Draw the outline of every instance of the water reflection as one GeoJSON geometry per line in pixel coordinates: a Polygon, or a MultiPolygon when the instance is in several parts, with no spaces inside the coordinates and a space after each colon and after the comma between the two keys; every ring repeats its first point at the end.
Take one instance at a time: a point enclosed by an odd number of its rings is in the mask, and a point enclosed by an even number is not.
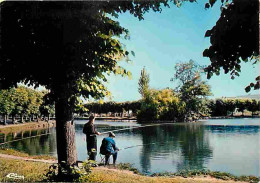
{"type": "MultiPolygon", "coordinates": [[[[216,171],[225,171],[237,175],[252,175],[259,176],[259,157],[260,143],[259,145],[260,134],[259,130],[260,124],[259,119],[253,119],[255,120],[239,121],[237,126],[234,119],[232,124],[227,120],[226,125],[224,121],[208,121],[199,123],[181,124],[170,124],[158,126],[151,126],[143,128],[134,128],[141,125],[135,123],[113,122],[96,122],[98,132],[103,132],[127,128],[127,130],[117,131],[115,140],[119,148],[124,149],[119,152],[118,161],[120,162],[131,163],[142,172],[148,174],[156,172],[176,172],[185,169],[208,169],[216,171]],[[123,148],[132,146],[130,148],[123,148]]],[[[0,134],[0,142],[19,140],[5,145],[33,155],[40,154],[45,154],[56,155],[56,135],[55,128],[45,130],[37,130],[20,132],[9,134],[0,134]],[[31,138],[27,137],[50,133],[52,134],[31,138]]],[[[85,122],[81,121],[76,121],[76,143],[78,154],[78,159],[83,160],[87,159],[85,136],[82,132],[83,127],[85,122]]],[[[107,134],[98,136],[98,148],[102,140],[107,134]]]]}
{"type": "Polygon", "coordinates": [[[6,144],[2,145],[2,147],[11,148],[15,149],[19,151],[27,153],[31,155],[40,155],[44,154],[49,155],[56,156],[56,132],[55,128],[49,128],[51,129],[35,130],[17,132],[6,134],[1,134],[1,140],[0,138],[1,143],[7,142],[6,144]]]}
{"type": "Polygon", "coordinates": [[[259,133],[259,126],[253,125],[234,126],[224,125],[204,125],[206,129],[211,131],[213,133],[220,133],[237,134],[254,134],[259,133]]]}
{"type": "Polygon", "coordinates": [[[142,136],[143,144],[149,144],[142,147],[140,163],[142,168],[142,172],[150,173],[151,169],[151,160],[153,159],[157,161],[163,159],[167,159],[172,160],[172,166],[164,171],[171,171],[174,166],[176,170],[191,169],[201,169],[205,168],[204,164],[208,159],[212,157],[212,149],[210,148],[208,139],[205,135],[205,131],[203,126],[191,125],[166,125],[164,126],[159,126],[148,128],[143,129],[141,134],[142,136]],[[177,162],[175,157],[181,158],[177,162]],[[152,142],[158,142],[154,144],[151,144],[152,142]]]}

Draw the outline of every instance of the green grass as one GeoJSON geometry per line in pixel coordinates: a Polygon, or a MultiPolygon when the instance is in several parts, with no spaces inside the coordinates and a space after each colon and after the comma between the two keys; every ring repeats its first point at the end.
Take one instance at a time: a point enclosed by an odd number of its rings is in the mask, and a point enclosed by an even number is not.
{"type": "Polygon", "coordinates": [[[134,172],[136,174],[142,175],[142,174],[137,168],[133,167],[133,165],[129,163],[120,163],[118,164],[117,164],[115,168],[121,170],[128,170],[134,172]]]}
{"type": "MultiPolygon", "coordinates": [[[[177,176],[186,178],[188,177],[205,176],[209,176],[213,177],[217,179],[226,180],[243,181],[253,183],[258,183],[260,180],[258,177],[252,176],[235,176],[229,173],[216,171],[204,170],[185,170],[175,173],[168,172],[158,173],[152,174],[151,177],[175,177],[177,176]]],[[[135,174],[144,175],[138,169],[134,168],[132,164],[128,163],[121,163],[115,166],[117,167],[114,168],[121,170],[128,170],[134,172],[135,174]]]]}
{"type": "Polygon", "coordinates": [[[216,171],[202,170],[185,170],[175,173],[166,172],[162,173],[157,173],[150,175],[153,176],[163,176],[172,177],[176,176],[187,177],[204,176],[210,176],[219,179],[226,180],[243,181],[247,182],[258,183],[260,180],[258,177],[252,176],[235,176],[229,173],[216,171]]]}
{"type": "Polygon", "coordinates": [[[22,152],[12,149],[4,148],[0,148],[0,154],[4,154],[16,156],[28,158],[32,159],[36,159],[51,160],[56,160],[56,158],[48,155],[42,155],[30,156],[29,154],[22,152]]]}
{"type": "MultiPolygon", "coordinates": [[[[0,133],[5,133],[5,134],[21,131],[31,130],[44,129],[48,128],[48,123],[49,122],[41,121],[39,122],[30,122],[14,124],[6,125],[0,125],[0,133]]],[[[52,127],[54,125],[55,127],[55,121],[50,121],[49,123],[52,127]]]]}
{"type": "Polygon", "coordinates": [[[47,172],[48,168],[49,168],[49,164],[44,163],[32,162],[25,161],[21,160],[17,160],[0,158],[0,182],[34,182],[43,180],[45,172],[47,172]],[[24,176],[24,180],[22,179],[14,179],[5,177],[10,173],[15,173],[20,176],[24,176]]]}
{"type": "MultiPolygon", "coordinates": [[[[116,166],[116,170],[110,169],[106,169],[94,168],[92,173],[88,177],[88,182],[99,182],[130,183],[149,182],[160,183],[164,182],[167,183],[180,182],[187,183],[192,180],[192,182],[201,183],[205,181],[202,179],[196,179],[196,177],[203,177],[207,178],[207,176],[213,177],[224,180],[235,181],[258,182],[259,180],[258,178],[251,176],[245,176],[237,177],[232,175],[228,173],[217,172],[205,171],[207,170],[199,171],[183,171],[176,173],[163,173],[153,174],[153,176],[144,176],[139,174],[136,168],[133,168],[132,164],[126,163],[121,163],[116,166]],[[137,174],[121,172],[124,170],[129,170],[137,174]],[[183,179],[182,177],[186,178],[188,179],[183,179]]],[[[0,182],[37,182],[46,180],[45,176],[49,169],[49,164],[37,162],[32,162],[20,160],[6,159],[0,158],[0,182]],[[16,173],[17,175],[24,176],[24,179],[13,179],[6,177],[10,173],[16,173]]],[[[210,181],[209,179],[205,179],[205,180],[210,181]]]]}

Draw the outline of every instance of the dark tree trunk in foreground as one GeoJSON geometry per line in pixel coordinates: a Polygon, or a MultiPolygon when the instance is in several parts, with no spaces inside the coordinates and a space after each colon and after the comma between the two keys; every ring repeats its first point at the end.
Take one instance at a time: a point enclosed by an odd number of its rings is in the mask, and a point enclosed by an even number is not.
{"type": "Polygon", "coordinates": [[[55,103],[56,125],[56,133],[57,145],[58,163],[65,162],[66,162],[67,165],[71,165],[75,164],[77,160],[77,156],[75,140],[75,126],[72,120],[73,116],[73,107],[68,100],[69,96],[66,92],[66,91],[70,90],[64,87],[60,87],[56,92],[56,96],[58,93],[57,99],[55,103]]]}

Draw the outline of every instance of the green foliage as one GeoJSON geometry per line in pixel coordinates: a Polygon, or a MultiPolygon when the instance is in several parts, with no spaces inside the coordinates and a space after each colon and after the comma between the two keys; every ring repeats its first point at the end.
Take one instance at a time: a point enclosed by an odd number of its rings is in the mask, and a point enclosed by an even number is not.
{"type": "Polygon", "coordinates": [[[83,97],[87,99],[91,96],[96,99],[101,98],[109,94],[103,83],[107,81],[106,76],[112,73],[124,76],[130,76],[130,72],[118,65],[119,60],[124,60],[129,61],[129,52],[121,42],[122,39],[129,39],[129,33],[127,29],[121,26],[116,19],[120,13],[128,11],[128,12],[141,20],[144,14],[150,10],[157,12],[161,12],[161,6],[169,7],[171,3],[179,6],[183,0],[178,1],[168,0],[170,1],[160,0],[156,1],[134,1],[114,2],[106,1],[94,2],[90,1],[66,2],[48,2],[44,3],[34,2],[30,3],[24,2],[1,2],[1,9],[1,50],[0,87],[6,88],[15,85],[19,82],[37,86],[41,85],[50,90],[53,96],[52,99],[56,100],[60,97],[65,97],[70,100],[71,107],[78,104],[76,98],[83,97]],[[15,77],[10,75],[11,72],[16,73],[15,77]]]}
{"type": "Polygon", "coordinates": [[[208,107],[209,107],[211,111],[210,114],[213,116],[226,116],[230,114],[230,112],[232,116],[234,112],[236,108],[238,111],[243,113],[246,110],[251,111],[253,116],[253,113],[260,110],[259,103],[259,101],[250,99],[218,99],[214,100],[210,100],[208,107]]]}
{"type": "Polygon", "coordinates": [[[33,115],[38,116],[42,115],[44,116],[53,115],[55,111],[54,110],[54,106],[52,102],[48,99],[48,96],[46,91],[38,91],[27,87],[21,86],[19,86],[19,87],[6,90],[0,90],[0,114],[5,115],[11,115],[14,117],[17,115],[26,116],[30,117],[33,115]]]}
{"type": "Polygon", "coordinates": [[[189,82],[199,75],[202,70],[202,68],[201,66],[197,64],[192,59],[188,61],[190,62],[177,63],[174,68],[175,69],[175,73],[173,78],[171,79],[172,81],[177,80],[180,84],[180,86],[179,87],[183,85],[188,82],[189,82]]]}
{"type": "Polygon", "coordinates": [[[243,115],[243,113],[246,108],[246,103],[247,105],[246,101],[248,100],[244,99],[239,99],[234,102],[236,102],[236,106],[239,112],[242,112],[243,115]]]}
{"type": "Polygon", "coordinates": [[[146,71],[144,67],[143,70],[141,72],[141,76],[140,76],[138,84],[139,86],[138,90],[142,97],[143,98],[145,98],[149,91],[149,82],[150,80],[149,75],[146,71]]]}
{"type": "Polygon", "coordinates": [[[188,120],[199,113],[203,113],[203,115],[208,115],[210,111],[207,104],[205,97],[211,95],[210,86],[204,81],[200,80],[200,72],[202,71],[202,67],[197,64],[192,60],[188,61],[190,62],[179,63],[174,66],[176,71],[173,78],[170,80],[174,81],[174,80],[179,82],[179,85],[176,89],[176,93],[172,90],[168,89],[160,90],[147,89],[146,95],[144,95],[142,102],[141,108],[137,116],[138,121],[147,121],[166,120],[170,121],[179,122],[188,120]]]}
{"type": "Polygon", "coordinates": [[[51,115],[53,116],[55,113],[55,108],[53,100],[50,99],[49,97],[50,97],[48,93],[45,90],[44,94],[43,101],[39,108],[40,114],[45,117],[49,117],[51,115]]]}
{"type": "Polygon", "coordinates": [[[144,121],[169,120],[172,121],[178,121],[182,119],[185,112],[185,104],[180,101],[173,91],[174,90],[166,89],[160,90],[156,90],[152,89],[154,90],[149,90],[149,91],[146,97],[142,102],[140,111],[138,111],[137,119],[141,122],[144,121]]]}
{"type": "Polygon", "coordinates": [[[254,100],[247,100],[246,102],[246,106],[247,110],[252,112],[252,117],[254,113],[254,112],[259,111],[260,111],[260,104],[259,106],[260,102],[260,101],[259,101],[252,99],[254,100]]]}
{"type": "Polygon", "coordinates": [[[178,91],[181,101],[186,103],[186,110],[187,114],[185,115],[189,116],[193,114],[191,113],[199,113],[206,112],[206,107],[203,102],[203,99],[208,96],[211,95],[210,87],[206,82],[201,80],[201,77],[202,67],[194,62],[193,60],[188,61],[190,62],[178,63],[175,65],[175,69],[174,80],[179,81],[180,85],[175,89],[178,91]]]}
{"type": "Polygon", "coordinates": [[[90,161],[85,161],[87,162],[83,162],[82,167],[72,166],[66,165],[65,162],[62,162],[62,164],[55,165],[55,164],[50,166],[48,171],[45,176],[46,177],[44,181],[47,182],[87,182],[88,179],[92,169],[92,162],[90,161]]]}
{"type": "Polygon", "coordinates": [[[0,93],[0,114],[4,115],[8,115],[13,111],[15,107],[13,102],[12,101],[12,97],[9,92],[8,90],[1,90],[0,93]]]}
{"type": "MultiPolygon", "coordinates": [[[[219,76],[220,72],[220,69],[223,68],[225,74],[230,73],[232,79],[239,75],[241,71],[241,61],[248,62],[248,59],[253,61],[253,65],[257,63],[259,59],[259,42],[257,38],[259,33],[259,11],[258,13],[259,2],[256,0],[246,1],[236,0],[231,1],[222,1],[222,7],[221,15],[215,26],[211,29],[206,32],[205,37],[210,37],[211,46],[203,51],[203,56],[210,58],[211,64],[205,69],[208,79],[212,77],[214,73],[219,76]]],[[[256,78],[256,83],[252,83],[244,89],[248,92],[252,89],[250,88],[259,89],[260,84],[259,79],[260,76],[256,78]]],[[[216,0],[209,0],[212,7],[216,0]]],[[[209,7],[209,4],[205,6],[209,7]]]]}
{"type": "Polygon", "coordinates": [[[110,112],[115,113],[122,113],[123,111],[127,111],[131,110],[135,113],[136,111],[140,109],[141,105],[141,102],[139,101],[133,101],[131,102],[124,102],[120,103],[114,102],[103,102],[105,103],[96,102],[88,103],[84,104],[84,108],[85,108],[91,113],[106,113],[110,112]]]}

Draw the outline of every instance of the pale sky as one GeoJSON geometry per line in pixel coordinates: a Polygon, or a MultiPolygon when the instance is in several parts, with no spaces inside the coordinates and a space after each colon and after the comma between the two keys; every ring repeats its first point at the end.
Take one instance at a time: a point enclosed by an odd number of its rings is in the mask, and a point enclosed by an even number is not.
{"type": "MultiPolygon", "coordinates": [[[[170,81],[173,76],[175,63],[187,61],[191,59],[195,60],[198,64],[207,65],[210,63],[208,58],[202,56],[203,50],[210,46],[209,38],[204,38],[205,32],[213,27],[218,19],[220,14],[220,7],[217,3],[213,8],[206,10],[204,8],[205,0],[198,3],[186,3],[180,8],[175,7],[173,4],[171,8],[163,8],[162,13],[157,13],[151,12],[144,15],[144,20],[140,21],[136,18],[128,13],[122,14],[118,19],[121,25],[130,31],[131,39],[124,42],[128,50],[135,51],[135,57],[131,57],[132,63],[121,62],[120,64],[132,72],[132,79],[124,78],[120,76],[110,76],[107,86],[113,96],[112,100],[117,101],[126,101],[137,100],[141,97],[138,91],[138,80],[140,76],[141,69],[145,66],[150,75],[150,84],[151,88],[162,89],[168,87],[173,88],[177,85],[170,81]]],[[[243,89],[259,75],[260,66],[253,66],[249,63],[244,63],[241,69],[241,76],[232,81],[229,74],[226,75],[222,72],[221,76],[213,76],[208,82],[212,89],[213,98],[225,96],[229,97],[233,96],[248,95],[243,89]]],[[[259,90],[251,92],[251,94],[259,94],[259,90]]]]}

